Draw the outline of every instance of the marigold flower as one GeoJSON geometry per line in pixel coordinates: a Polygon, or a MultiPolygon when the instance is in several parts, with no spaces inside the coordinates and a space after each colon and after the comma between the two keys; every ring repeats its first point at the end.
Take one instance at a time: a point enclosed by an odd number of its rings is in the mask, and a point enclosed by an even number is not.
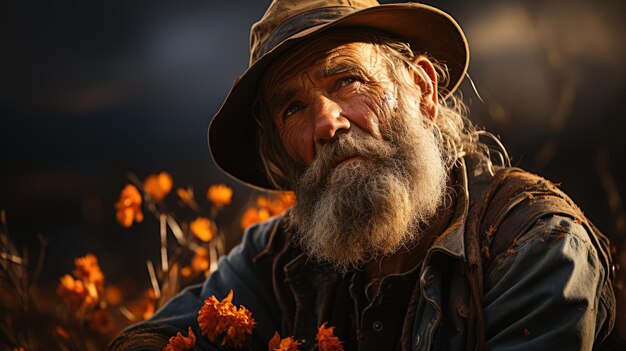
{"type": "Polygon", "coordinates": [[[145,292],[143,300],[141,302],[141,314],[144,320],[150,318],[155,312],[155,306],[157,299],[155,291],[151,288],[145,292]]]}
{"type": "Polygon", "coordinates": [[[246,345],[251,335],[255,322],[250,311],[243,306],[235,307],[232,303],[233,291],[231,290],[227,296],[221,302],[213,295],[204,301],[204,304],[199,312],[198,321],[202,335],[206,335],[213,343],[221,335],[223,335],[221,346],[233,348],[241,348],[246,345]]]}
{"type": "Polygon", "coordinates": [[[76,258],[74,261],[76,269],[74,271],[74,276],[86,282],[90,282],[96,285],[96,288],[103,289],[104,283],[104,276],[98,264],[97,258],[93,253],[89,253],[85,256],[76,258]]]}
{"type": "Polygon", "coordinates": [[[290,337],[288,337],[281,339],[279,334],[276,331],[274,335],[270,340],[268,344],[268,351],[299,351],[298,346],[300,346],[299,342],[290,337]]]}
{"type": "Polygon", "coordinates": [[[193,189],[190,187],[186,189],[184,188],[178,188],[176,192],[181,201],[182,202],[187,205],[191,207],[195,203],[193,189]]]}
{"type": "Polygon", "coordinates": [[[164,199],[167,194],[171,191],[173,183],[172,178],[167,172],[162,172],[158,174],[153,174],[147,177],[144,182],[144,189],[150,196],[150,197],[156,201],[160,201],[164,199]]]}
{"type": "Polygon", "coordinates": [[[282,192],[270,199],[263,195],[257,197],[256,203],[258,208],[267,210],[271,216],[275,216],[280,214],[292,206],[295,201],[295,196],[293,192],[282,192]]]}
{"type": "Polygon", "coordinates": [[[141,210],[142,197],[138,190],[134,185],[129,184],[122,190],[119,201],[114,205],[117,210],[116,216],[117,220],[123,227],[128,228],[135,222],[139,223],[143,221],[143,214],[141,210]]]}
{"type": "Polygon", "coordinates": [[[199,217],[190,223],[190,227],[193,234],[199,239],[205,242],[209,241],[214,237],[213,228],[213,223],[208,219],[203,217],[199,217]]]}
{"type": "Polygon", "coordinates": [[[241,220],[241,228],[245,230],[246,228],[255,223],[261,222],[266,220],[270,218],[270,213],[265,209],[248,208],[244,213],[241,220]]]}
{"type": "Polygon", "coordinates": [[[196,342],[196,338],[193,332],[191,327],[188,327],[188,337],[183,336],[181,332],[178,332],[175,337],[170,338],[168,345],[161,351],[186,351],[192,349],[196,342]]]}
{"type": "Polygon", "coordinates": [[[100,295],[94,283],[90,282],[85,282],[85,284],[84,285],[88,293],[88,297],[86,301],[86,306],[90,307],[95,306],[98,302],[100,298],[100,295]]]}
{"type": "Polygon", "coordinates": [[[250,311],[241,305],[240,307],[235,313],[234,318],[232,318],[232,324],[227,328],[226,333],[222,342],[222,346],[239,349],[245,347],[252,333],[255,322],[250,311]]]}
{"type": "Polygon", "coordinates": [[[186,278],[190,277],[192,273],[192,271],[191,267],[187,266],[186,266],[182,268],[180,272],[181,276],[185,277],[186,278]]]}
{"type": "Polygon", "coordinates": [[[105,298],[106,302],[110,305],[119,305],[122,301],[122,293],[121,289],[117,286],[113,285],[108,285],[106,289],[105,290],[105,298]]]}
{"type": "Polygon", "coordinates": [[[316,339],[318,343],[318,347],[320,351],[342,351],[344,350],[339,339],[334,334],[334,326],[326,328],[327,321],[325,322],[319,327],[316,339]]]}
{"type": "Polygon", "coordinates": [[[210,265],[209,252],[206,248],[200,247],[195,250],[195,254],[191,261],[191,267],[194,272],[202,272],[208,270],[210,265]]]}
{"type": "Polygon", "coordinates": [[[256,201],[257,207],[262,208],[268,209],[270,204],[269,200],[266,196],[262,195],[258,196],[256,201]]]}
{"type": "Polygon", "coordinates": [[[233,190],[227,186],[223,184],[217,184],[209,187],[207,194],[208,200],[212,202],[217,208],[220,208],[231,203],[232,196],[233,194],[233,190]]]}
{"type": "MultiPolygon", "coordinates": [[[[202,335],[206,335],[210,340],[214,342],[220,334],[224,332],[226,328],[224,321],[220,320],[220,316],[229,314],[229,310],[224,308],[219,300],[213,295],[205,300],[203,305],[199,312],[198,322],[202,335]]],[[[228,297],[224,299],[224,302],[229,298],[228,297]]]]}
{"type": "Polygon", "coordinates": [[[76,280],[68,274],[66,274],[61,279],[56,291],[58,296],[62,297],[67,305],[74,309],[94,307],[98,300],[98,293],[94,284],[89,284],[85,285],[82,280],[76,280]]]}
{"type": "Polygon", "coordinates": [[[155,308],[153,304],[146,304],[144,307],[142,314],[143,321],[144,320],[146,320],[153,316],[155,312],[155,308]]]}
{"type": "Polygon", "coordinates": [[[155,289],[150,288],[146,290],[144,296],[147,300],[154,302],[158,301],[157,300],[156,294],[154,290],[155,289]]]}
{"type": "Polygon", "coordinates": [[[279,196],[272,200],[269,204],[269,209],[271,216],[275,216],[282,213],[293,205],[295,201],[295,196],[293,192],[282,192],[279,196]]]}

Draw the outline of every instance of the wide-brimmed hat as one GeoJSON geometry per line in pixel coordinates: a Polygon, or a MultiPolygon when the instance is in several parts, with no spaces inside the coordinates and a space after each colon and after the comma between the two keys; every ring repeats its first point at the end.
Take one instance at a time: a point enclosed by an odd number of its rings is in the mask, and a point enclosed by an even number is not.
{"type": "Polygon", "coordinates": [[[259,90],[259,84],[264,72],[274,59],[296,44],[332,28],[367,27],[386,32],[409,43],[413,51],[428,54],[448,69],[449,77],[447,84],[439,84],[439,91],[446,97],[458,87],[466,72],[469,62],[469,51],[465,35],[452,17],[443,11],[423,4],[409,3],[380,5],[376,0],[274,0],[264,15],[251,29],[249,68],[236,80],[224,103],[210,124],[208,136],[210,151],[215,162],[223,171],[238,180],[251,186],[266,189],[275,189],[266,177],[258,146],[258,124],[251,111],[259,90]]]}

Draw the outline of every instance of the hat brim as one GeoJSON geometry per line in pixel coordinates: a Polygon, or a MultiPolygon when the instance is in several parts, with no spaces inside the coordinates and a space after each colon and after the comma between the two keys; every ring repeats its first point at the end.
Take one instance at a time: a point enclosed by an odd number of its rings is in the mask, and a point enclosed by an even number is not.
{"type": "Polygon", "coordinates": [[[260,58],[237,79],[222,106],[210,123],[208,134],[210,153],[220,169],[235,179],[259,190],[275,190],[266,177],[258,146],[258,124],[252,114],[251,110],[258,93],[258,85],[265,71],[276,57],[298,43],[331,28],[352,27],[369,27],[390,33],[408,42],[414,51],[426,53],[448,68],[449,79],[447,85],[438,88],[445,97],[454,92],[463,79],[469,64],[469,50],[466,38],[459,26],[453,18],[441,10],[423,4],[387,4],[360,10],[340,18],[335,21],[309,28],[286,39],[260,58]]]}

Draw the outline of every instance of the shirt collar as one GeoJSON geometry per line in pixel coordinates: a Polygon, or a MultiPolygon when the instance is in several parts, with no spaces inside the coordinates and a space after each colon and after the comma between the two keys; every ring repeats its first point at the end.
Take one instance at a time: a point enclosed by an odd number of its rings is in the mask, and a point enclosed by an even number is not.
{"type": "Polygon", "coordinates": [[[460,158],[458,167],[455,170],[457,174],[457,195],[456,207],[454,217],[447,229],[442,234],[437,237],[427,254],[425,261],[426,265],[435,252],[441,252],[447,254],[463,261],[466,261],[465,248],[465,233],[466,221],[468,216],[469,206],[469,197],[468,176],[466,164],[464,158],[460,158]]]}

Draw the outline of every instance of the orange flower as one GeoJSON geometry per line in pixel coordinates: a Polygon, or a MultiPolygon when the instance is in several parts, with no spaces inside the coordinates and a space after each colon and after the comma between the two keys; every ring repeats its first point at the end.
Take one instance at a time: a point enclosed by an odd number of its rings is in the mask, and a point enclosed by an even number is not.
{"type": "Polygon", "coordinates": [[[339,339],[334,335],[333,331],[335,327],[330,327],[326,328],[327,321],[325,322],[319,327],[316,339],[318,343],[318,347],[320,351],[343,351],[343,347],[339,339]]]}
{"type": "Polygon", "coordinates": [[[122,301],[122,294],[121,290],[118,286],[112,285],[108,285],[105,291],[105,298],[106,302],[110,305],[119,305],[122,301]]]}
{"type": "Polygon", "coordinates": [[[279,334],[276,331],[274,335],[270,340],[268,344],[268,351],[299,351],[298,347],[300,344],[299,342],[290,337],[285,338],[281,339],[279,334]]]}
{"type": "Polygon", "coordinates": [[[241,305],[232,320],[232,324],[227,329],[222,342],[222,346],[239,349],[245,347],[248,342],[253,330],[255,322],[250,311],[241,305]]]}
{"type": "Polygon", "coordinates": [[[266,196],[262,195],[258,196],[256,201],[257,207],[262,208],[268,209],[270,204],[269,200],[266,196]]]}
{"type": "Polygon", "coordinates": [[[194,195],[193,190],[190,186],[186,189],[182,188],[178,188],[176,192],[181,201],[185,204],[191,207],[194,202],[194,195]]]}
{"type": "Polygon", "coordinates": [[[266,220],[270,218],[270,214],[267,209],[262,209],[258,210],[255,208],[248,208],[244,213],[241,220],[241,228],[245,230],[246,228],[255,223],[261,222],[266,220]]]}
{"type": "Polygon", "coordinates": [[[269,204],[269,209],[271,216],[275,216],[280,214],[292,206],[295,201],[295,197],[294,193],[290,192],[282,192],[279,196],[272,200],[269,204]]]}
{"type": "Polygon", "coordinates": [[[122,190],[119,201],[115,205],[117,212],[116,214],[117,220],[123,227],[128,228],[135,222],[143,222],[143,214],[141,210],[142,197],[138,190],[135,186],[129,184],[122,190]]]}
{"type": "Polygon", "coordinates": [[[161,351],[186,351],[192,349],[196,342],[196,338],[193,332],[191,326],[188,329],[188,336],[186,337],[179,332],[174,337],[170,338],[168,345],[161,351]]]}
{"type": "Polygon", "coordinates": [[[199,239],[205,242],[209,241],[214,237],[213,228],[213,223],[208,219],[203,217],[199,217],[190,223],[190,227],[193,234],[199,239]]]}
{"type": "Polygon", "coordinates": [[[140,312],[144,320],[149,319],[155,312],[155,306],[157,301],[156,292],[151,288],[146,291],[142,300],[140,304],[140,312]]]}
{"type": "Polygon", "coordinates": [[[222,346],[233,348],[241,348],[246,345],[251,335],[255,323],[250,311],[243,306],[235,307],[232,303],[233,291],[231,290],[227,296],[221,302],[213,295],[204,301],[204,306],[199,310],[198,322],[202,335],[206,335],[214,343],[218,337],[223,334],[222,346]]]}
{"type": "Polygon", "coordinates": [[[160,172],[162,173],[149,175],[144,182],[144,189],[150,196],[150,197],[156,201],[160,201],[164,199],[167,194],[171,191],[173,182],[171,176],[166,172],[160,172]]]}
{"type": "Polygon", "coordinates": [[[209,187],[207,194],[208,200],[212,202],[218,209],[226,205],[230,204],[233,194],[233,190],[227,186],[223,184],[217,184],[209,187]]]}
{"type": "Polygon", "coordinates": [[[146,320],[153,316],[155,312],[155,309],[154,304],[145,304],[142,313],[143,320],[146,320]]]}
{"type": "Polygon", "coordinates": [[[187,266],[186,266],[182,268],[180,272],[183,277],[187,278],[191,276],[192,272],[192,271],[191,267],[187,266]]]}
{"type": "Polygon", "coordinates": [[[98,289],[103,289],[104,285],[104,276],[98,264],[97,257],[89,252],[86,256],[76,258],[74,261],[76,268],[74,272],[75,277],[84,281],[89,282],[95,284],[98,289]]]}
{"type": "Polygon", "coordinates": [[[98,300],[98,293],[94,284],[89,284],[85,285],[82,280],[76,280],[68,274],[66,274],[60,279],[60,283],[57,287],[57,295],[63,298],[66,304],[75,309],[83,308],[87,308],[95,306],[98,300]]]}
{"type": "Polygon", "coordinates": [[[200,247],[195,250],[195,254],[191,262],[191,267],[194,272],[202,272],[208,270],[210,265],[209,258],[209,252],[205,247],[200,247]]]}
{"type": "Polygon", "coordinates": [[[245,230],[249,226],[255,223],[264,221],[273,216],[281,214],[290,207],[292,206],[295,200],[295,195],[291,192],[283,192],[269,200],[268,197],[262,195],[257,198],[256,203],[258,208],[248,208],[244,213],[240,222],[241,228],[245,230]]]}
{"type": "Polygon", "coordinates": [[[282,192],[276,196],[274,196],[271,200],[266,197],[262,195],[258,197],[256,202],[258,208],[267,210],[271,216],[275,216],[281,214],[287,209],[292,206],[295,200],[295,196],[293,192],[282,192]]]}
{"type": "Polygon", "coordinates": [[[213,295],[204,301],[203,305],[199,312],[198,322],[202,335],[206,335],[210,340],[214,342],[220,334],[226,330],[226,324],[224,320],[220,320],[220,316],[223,319],[230,313],[230,309],[223,305],[233,296],[230,294],[221,302],[213,295]]]}

